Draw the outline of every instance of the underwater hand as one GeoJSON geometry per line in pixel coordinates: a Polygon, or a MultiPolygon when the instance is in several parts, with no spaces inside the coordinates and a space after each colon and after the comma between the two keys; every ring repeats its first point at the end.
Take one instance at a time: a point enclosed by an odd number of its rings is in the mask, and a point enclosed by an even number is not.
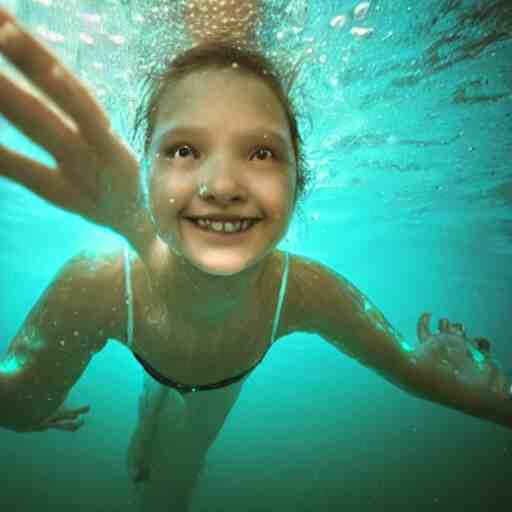
{"type": "Polygon", "coordinates": [[[148,216],[139,197],[139,173],[136,155],[112,130],[108,117],[90,91],[53,53],[18,24],[14,17],[0,7],[0,52],[35,86],[39,88],[50,101],[0,73],[0,113],[34,142],[47,150],[55,159],[57,166],[55,170],[0,146],[0,175],[19,183],[41,197],[57,206],[103,226],[111,228],[130,239],[135,231],[141,231],[141,226],[148,227],[148,216]]]}
{"type": "Polygon", "coordinates": [[[75,409],[69,409],[62,404],[61,407],[53,414],[40,423],[38,426],[23,430],[23,432],[28,432],[45,431],[51,429],[61,430],[71,432],[75,432],[84,425],[84,421],[82,418],[78,419],[80,415],[88,413],[91,409],[90,406],[86,406],[75,409]]]}
{"type": "Polygon", "coordinates": [[[491,391],[502,394],[504,398],[511,398],[510,387],[506,384],[508,380],[492,358],[490,342],[484,338],[467,338],[464,326],[460,323],[451,323],[448,319],[444,318],[439,321],[439,334],[432,334],[429,325],[431,317],[431,313],[424,313],[420,316],[417,326],[417,333],[420,344],[415,350],[414,355],[419,364],[426,364],[431,368],[436,368],[444,373],[453,375],[461,382],[476,390],[485,391],[491,391]]]}

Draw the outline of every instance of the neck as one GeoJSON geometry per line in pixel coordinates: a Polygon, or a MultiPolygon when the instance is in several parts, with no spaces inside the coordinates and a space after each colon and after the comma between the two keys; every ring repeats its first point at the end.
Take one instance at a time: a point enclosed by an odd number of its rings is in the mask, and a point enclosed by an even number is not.
{"type": "Polygon", "coordinates": [[[166,246],[164,258],[157,258],[161,262],[159,276],[153,284],[169,308],[180,311],[181,316],[214,324],[221,323],[238,312],[250,306],[251,297],[254,297],[254,292],[260,284],[264,272],[265,264],[268,258],[264,258],[246,270],[230,276],[217,276],[206,273],[193,265],[185,258],[169,251],[166,246]]]}

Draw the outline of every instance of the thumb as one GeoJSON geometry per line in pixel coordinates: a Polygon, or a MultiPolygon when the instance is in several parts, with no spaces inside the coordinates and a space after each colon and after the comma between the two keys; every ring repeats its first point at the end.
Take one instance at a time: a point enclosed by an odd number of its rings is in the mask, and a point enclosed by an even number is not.
{"type": "Polygon", "coordinates": [[[429,324],[431,320],[431,313],[427,312],[423,312],[420,317],[417,324],[417,336],[420,342],[424,342],[428,340],[432,335],[429,324]]]}

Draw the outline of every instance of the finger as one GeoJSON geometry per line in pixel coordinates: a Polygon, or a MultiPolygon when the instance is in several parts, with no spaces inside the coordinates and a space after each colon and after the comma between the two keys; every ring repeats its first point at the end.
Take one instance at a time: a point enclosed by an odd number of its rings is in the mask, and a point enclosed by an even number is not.
{"type": "Polygon", "coordinates": [[[91,411],[91,406],[84,406],[74,410],[76,413],[81,414],[85,414],[91,411]]]}
{"type": "Polygon", "coordinates": [[[433,335],[430,330],[430,326],[429,326],[431,318],[431,313],[423,313],[420,317],[418,321],[417,328],[417,336],[421,343],[425,341],[433,335]]]}
{"type": "Polygon", "coordinates": [[[75,419],[80,415],[88,413],[90,410],[90,406],[84,406],[84,407],[76,409],[70,410],[66,410],[62,411],[59,415],[59,419],[75,419]]]}
{"type": "Polygon", "coordinates": [[[63,159],[64,155],[68,154],[70,145],[76,146],[79,142],[77,128],[54,111],[41,99],[36,96],[25,87],[15,83],[0,73],[0,89],[2,93],[0,97],[0,112],[14,125],[33,141],[47,150],[59,161],[63,159]]]}
{"type": "Polygon", "coordinates": [[[443,318],[439,320],[438,327],[439,331],[445,333],[450,333],[450,324],[448,319],[444,318],[443,318]]]}
{"type": "Polygon", "coordinates": [[[84,420],[75,421],[59,422],[51,424],[50,424],[48,428],[52,428],[53,429],[74,432],[81,428],[85,423],[84,420]]]}
{"type": "Polygon", "coordinates": [[[99,144],[101,148],[104,141],[104,128],[110,126],[109,120],[98,101],[82,82],[74,76],[47,47],[19,25],[14,17],[7,13],[4,9],[0,9],[0,48],[5,57],[43,91],[67,114],[77,123],[81,132],[92,145],[99,144]]]}
{"type": "Polygon", "coordinates": [[[87,205],[87,198],[82,194],[77,193],[64,178],[59,169],[51,169],[21,155],[11,151],[0,145],[0,175],[24,186],[42,198],[58,206],[74,212],[86,211],[87,205]]]}
{"type": "Polygon", "coordinates": [[[64,407],[59,408],[53,415],[49,417],[47,421],[51,423],[55,423],[64,420],[73,420],[82,414],[89,412],[91,406],[86,406],[76,409],[68,409],[64,407]]]}

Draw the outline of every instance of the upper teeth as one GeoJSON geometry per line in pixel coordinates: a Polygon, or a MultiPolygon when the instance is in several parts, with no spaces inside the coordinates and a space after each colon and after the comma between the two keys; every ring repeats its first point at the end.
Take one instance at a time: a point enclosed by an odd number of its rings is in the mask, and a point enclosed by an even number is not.
{"type": "Polygon", "coordinates": [[[214,231],[221,232],[221,231],[228,232],[233,232],[244,231],[248,229],[252,222],[251,220],[247,220],[235,222],[234,223],[230,222],[222,222],[212,221],[208,219],[197,219],[196,221],[201,227],[210,229],[214,231]]]}

